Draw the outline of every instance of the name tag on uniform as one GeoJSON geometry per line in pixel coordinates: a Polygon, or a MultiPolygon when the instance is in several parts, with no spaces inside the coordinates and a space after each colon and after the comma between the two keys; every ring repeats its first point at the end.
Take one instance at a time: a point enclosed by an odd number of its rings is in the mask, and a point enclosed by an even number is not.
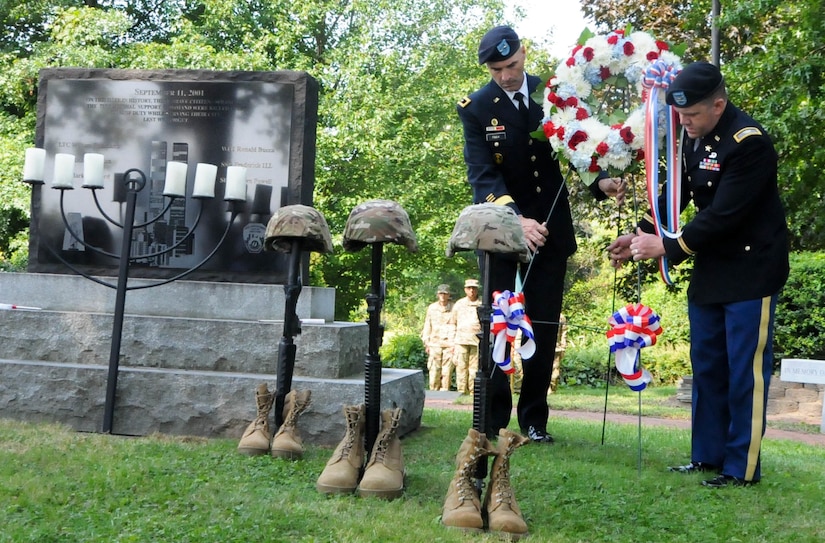
{"type": "Polygon", "coordinates": [[[497,132],[491,133],[486,134],[486,141],[497,141],[506,140],[506,132],[502,131],[501,132],[497,132]]]}

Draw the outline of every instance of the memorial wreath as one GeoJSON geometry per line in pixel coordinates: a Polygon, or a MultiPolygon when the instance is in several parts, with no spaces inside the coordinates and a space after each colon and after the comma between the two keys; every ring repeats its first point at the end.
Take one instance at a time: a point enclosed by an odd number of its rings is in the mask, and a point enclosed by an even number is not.
{"type": "MultiPolygon", "coordinates": [[[[573,166],[585,183],[591,184],[602,169],[612,175],[633,171],[644,160],[645,132],[645,100],[651,77],[674,77],[681,68],[679,57],[667,44],[644,32],[633,32],[627,29],[614,31],[604,35],[595,35],[588,30],[584,31],[568,58],[558,66],[544,88],[544,117],[541,128],[560,160],[573,166]]],[[[660,107],[658,125],[665,126],[665,107],[660,107]]],[[[664,93],[659,93],[657,98],[664,106],[664,93]]],[[[666,130],[659,130],[659,134],[664,135],[666,130]]]]}

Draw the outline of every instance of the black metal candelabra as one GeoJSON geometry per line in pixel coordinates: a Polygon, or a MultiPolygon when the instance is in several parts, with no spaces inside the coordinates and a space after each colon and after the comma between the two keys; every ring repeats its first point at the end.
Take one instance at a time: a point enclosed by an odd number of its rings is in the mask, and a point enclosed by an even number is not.
{"type": "MultiPolygon", "coordinates": [[[[170,253],[187,241],[193,234],[201,219],[205,199],[214,198],[210,195],[192,195],[199,203],[196,219],[186,235],[170,246],[152,253],[131,257],[134,230],[147,227],[163,218],[177,198],[185,198],[184,194],[175,194],[164,191],[164,198],[168,198],[166,206],[151,219],[135,225],[135,219],[138,193],[147,185],[146,173],[135,167],[124,172],[122,180],[125,186],[125,214],[121,222],[109,216],[101,206],[97,192],[102,186],[84,184],[84,188],[91,189],[96,207],[105,220],[123,231],[120,253],[113,253],[88,243],[74,229],[67,218],[64,203],[65,191],[74,189],[71,183],[53,183],[53,188],[61,191],[60,198],[60,212],[65,227],[73,240],[92,252],[118,260],[118,278],[115,284],[93,276],[69,262],[48,244],[44,244],[52,255],[74,272],[96,283],[116,290],[111,346],[110,350],[102,433],[112,433],[125,305],[127,291],[149,288],[164,285],[185,277],[203,266],[222,246],[236,218],[243,208],[244,200],[227,195],[228,210],[232,214],[223,233],[209,254],[198,263],[170,278],[137,285],[128,285],[129,270],[132,262],[164,256],[170,253]]],[[[33,185],[42,185],[42,179],[28,179],[24,177],[24,181],[33,185]]]]}

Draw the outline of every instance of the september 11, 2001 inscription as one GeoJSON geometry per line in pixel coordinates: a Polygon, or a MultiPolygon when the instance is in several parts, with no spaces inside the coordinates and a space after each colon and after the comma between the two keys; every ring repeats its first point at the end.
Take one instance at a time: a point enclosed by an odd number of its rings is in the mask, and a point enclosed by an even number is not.
{"type": "Polygon", "coordinates": [[[141,277],[169,277],[200,262],[211,251],[230,218],[223,197],[227,166],[244,166],[247,173],[247,200],[243,211],[220,250],[191,278],[255,282],[282,282],[286,269],[283,255],[261,251],[267,219],[279,206],[298,203],[312,205],[317,107],[317,84],[303,72],[224,72],[193,70],[152,71],[51,69],[41,71],[38,102],[37,145],[47,150],[46,185],[34,186],[29,271],[65,273],[65,268],[52,253],[91,273],[110,274],[118,263],[86,249],[69,235],[60,212],[60,192],[48,186],[56,152],[76,155],[74,191],[65,191],[63,204],[69,225],[81,233],[85,242],[115,253],[120,245],[120,230],[100,217],[89,191],[81,189],[84,153],[104,154],[104,188],[98,196],[102,209],[113,218],[122,212],[125,191],[121,181],[123,172],[136,167],[147,175],[147,187],[138,194],[136,223],[145,217],[154,217],[165,205],[162,195],[167,162],[176,161],[188,163],[187,194],[191,194],[197,162],[219,166],[214,200],[205,200],[204,218],[188,241],[163,257],[141,259],[139,255],[156,253],[187,235],[200,204],[190,198],[178,200],[161,220],[135,232],[132,243],[133,275],[141,277]]]}

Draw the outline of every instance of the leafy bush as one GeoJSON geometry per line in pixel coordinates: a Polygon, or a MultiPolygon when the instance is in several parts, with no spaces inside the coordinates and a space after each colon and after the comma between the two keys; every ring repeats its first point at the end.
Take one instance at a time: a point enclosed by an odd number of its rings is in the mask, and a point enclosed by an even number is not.
{"type": "Polygon", "coordinates": [[[408,334],[395,334],[386,339],[380,349],[380,353],[382,364],[388,367],[403,369],[426,369],[427,358],[422,341],[418,335],[406,333],[408,334]]]}
{"type": "MultiPolygon", "coordinates": [[[[774,354],[777,361],[784,357],[793,357],[817,359],[825,359],[825,287],[825,253],[818,252],[812,253],[792,253],[790,276],[778,300],[775,323],[774,354]]],[[[778,368],[778,362],[774,365],[778,368]]]]}
{"type": "Polygon", "coordinates": [[[591,342],[567,349],[561,362],[559,386],[564,387],[584,386],[594,388],[603,388],[605,384],[605,373],[608,366],[607,358],[608,354],[607,341],[601,344],[591,342]]]}

